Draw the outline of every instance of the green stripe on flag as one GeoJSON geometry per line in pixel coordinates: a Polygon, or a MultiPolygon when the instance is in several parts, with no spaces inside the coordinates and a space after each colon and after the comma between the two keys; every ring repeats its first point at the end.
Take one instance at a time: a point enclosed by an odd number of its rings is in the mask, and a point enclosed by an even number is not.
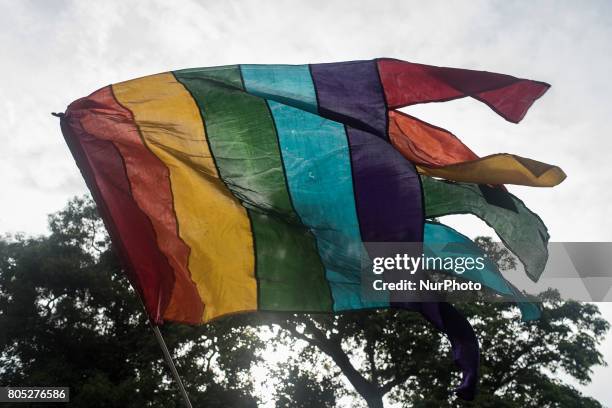
{"type": "Polygon", "coordinates": [[[220,174],[227,186],[248,210],[254,236],[256,256],[256,272],[259,288],[259,309],[264,310],[307,311],[330,311],[332,304],[329,288],[314,238],[295,213],[288,191],[274,123],[265,100],[247,93],[235,85],[241,82],[239,68],[219,67],[223,71],[215,73],[214,69],[175,71],[175,76],[192,94],[199,106],[205,123],[207,137],[220,174]]]}
{"type": "Polygon", "coordinates": [[[536,282],[544,269],[548,256],[547,246],[549,237],[546,227],[540,218],[526,207],[523,202],[511,194],[501,189],[487,186],[468,183],[458,183],[438,180],[421,175],[425,205],[425,215],[429,218],[455,214],[472,214],[480,218],[494,229],[506,247],[516,255],[524,265],[526,272],[536,282]]]}

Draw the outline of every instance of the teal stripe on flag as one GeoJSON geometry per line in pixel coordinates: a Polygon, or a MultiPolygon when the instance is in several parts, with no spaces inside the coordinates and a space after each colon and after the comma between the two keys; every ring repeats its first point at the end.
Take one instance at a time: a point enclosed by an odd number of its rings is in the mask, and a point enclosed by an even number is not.
{"type": "Polygon", "coordinates": [[[317,102],[314,84],[311,78],[308,65],[259,65],[243,64],[240,65],[247,92],[260,97],[293,106],[313,113],[317,113],[317,102]]]}
{"type": "MultiPolygon", "coordinates": [[[[364,302],[361,298],[361,260],[365,253],[360,234],[354,199],[348,142],[343,125],[320,117],[304,110],[270,100],[268,102],[276,125],[279,143],[292,202],[303,223],[313,232],[332,292],[335,311],[389,306],[387,302],[364,302]]],[[[291,70],[286,77],[280,78],[281,67],[274,66],[269,71],[258,65],[256,69],[242,70],[246,91],[254,94],[253,83],[259,89],[266,89],[266,79],[272,78],[282,83],[287,94],[298,95],[305,100],[316,100],[308,70],[301,70],[299,75],[295,66],[283,67],[291,70]]]]}
{"type": "MultiPolygon", "coordinates": [[[[448,226],[438,223],[426,222],[424,230],[424,256],[429,257],[451,258],[466,257],[476,258],[484,255],[483,251],[471,240],[448,226]]],[[[541,313],[538,307],[530,302],[510,284],[506,280],[499,271],[496,265],[485,258],[484,269],[480,270],[475,269],[467,270],[461,275],[457,274],[453,271],[440,271],[475,282],[478,282],[500,294],[508,296],[515,300],[522,313],[523,320],[533,320],[539,318],[541,313]]]]}

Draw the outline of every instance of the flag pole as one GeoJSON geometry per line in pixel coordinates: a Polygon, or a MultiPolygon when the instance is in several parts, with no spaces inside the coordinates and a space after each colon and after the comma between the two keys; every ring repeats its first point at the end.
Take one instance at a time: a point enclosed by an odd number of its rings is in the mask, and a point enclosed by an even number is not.
{"type": "Polygon", "coordinates": [[[162,351],[166,362],[170,368],[175,381],[178,386],[184,402],[186,408],[193,408],[188,395],[185,388],[180,376],[177,370],[161,333],[158,326],[154,323],[150,321],[151,326],[162,351]]]}

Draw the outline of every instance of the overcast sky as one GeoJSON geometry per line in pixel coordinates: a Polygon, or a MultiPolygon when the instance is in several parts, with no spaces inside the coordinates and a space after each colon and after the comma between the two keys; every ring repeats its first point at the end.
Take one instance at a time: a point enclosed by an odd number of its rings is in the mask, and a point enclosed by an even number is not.
{"type": "MultiPolygon", "coordinates": [[[[563,184],[552,189],[513,187],[509,188],[544,219],[554,241],[610,241],[612,237],[612,148],[610,107],[612,60],[612,1],[458,1],[454,2],[418,1],[186,1],[0,1],[1,103],[3,118],[0,129],[0,232],[45,233],[47,214],[61,208],[71,196],[87,191],[61,135],[58,121],[49,112],[63,111],[68,103],[107,84],[172,69],[240,63],[307,63],[390,57],[431,64],[494,71],[552,83],[552,89],[537,102],[520,125],[510,124],[476,101],[469,99],[409,108],[408,112],[452,131],[479,155],[508,152],[561,166],[569,176],[563,184]]],[[[600,368],[585,392],[612,406],[611,368],[600,368]]],[[[450,222],[471,236],[487,230],[476,219],[461,217],[450,222]]],[[[603,351],[612,363],[612,341],[609,337],[603,351]]],[[[608,303],[602,306],[610,321],[612,309],[608,303]]]]}

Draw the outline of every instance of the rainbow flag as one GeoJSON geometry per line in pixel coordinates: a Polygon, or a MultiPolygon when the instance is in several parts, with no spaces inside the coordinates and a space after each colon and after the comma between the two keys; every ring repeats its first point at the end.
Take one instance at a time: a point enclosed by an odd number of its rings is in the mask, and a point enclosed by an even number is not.
{"type": "MultiPolygon", "coordinates": [[[[465,236],[428,218],[458,213],[473,213],[492,226],[525,266],[530,278],[537,279],[546,262],[548,234],[542,221],[502,185],[554,186],[566,177],[560,168],[507,153],[479,158],[452,133],[395,110],[413,104],[444,101],[469,96],[484,103],[508,121],[519,122],[535,100],[549,88],[548,84],[495,73],[431,66],[390,59],[303,65],[239,65],[177,70],[110,85],[72,103],[61,120],[64,136],[94,197],[131,280],[141,296],[151,319],[157,323],[167,320],[198,324],[229,314],[248,311],[329,312],[400,306],[418,310],[457,342],[475,341],[450,305],[398,305],[390,301],[367,301],[361,297],[361,263],[367,242],[460,242],[469,251],[479,251],[465,236]]],[[[502,294],[519,296],[492,264],[471,278],[502,294]]],[[[464,368],[464,389],[474,386],[474,372],[464,368]]],[[[524,318],[537,317],[537,308],[523,307],[524,318]]],[[[477,364],[477,345],[467,359],[477,364]]]]}

